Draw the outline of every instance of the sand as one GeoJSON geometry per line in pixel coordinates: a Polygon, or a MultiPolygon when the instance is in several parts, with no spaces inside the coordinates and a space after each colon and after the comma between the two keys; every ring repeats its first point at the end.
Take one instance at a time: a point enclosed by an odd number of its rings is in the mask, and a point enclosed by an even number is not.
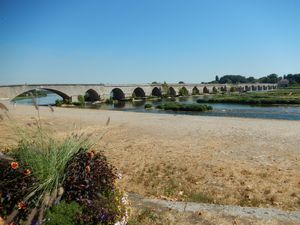
{"type": "MultiPolygon", "coordinates": [[[[245,206],[270,207],[285,210],[300,210],[300,121],[276,120],[218,117],[141,113],[118,111],[109,111],[88,109],[58,108],[54,107],[54,113],[47,107],[40,107],[40,114],[44,126],[54,131],[58,136],[75,131],[82,131],[93,134],[100,139],[94,149],[104,151],[110,161],[123,175],[120,185],[128,192],[134,192],[147,197],[176,200],[185,200],[223,204],[229,204],[245,206]]],[[[10,115],[16,123],[26,126],[33,124],[38,112],[33,107],[16,105],[16,107],[10,106],[10,115]]],[[[11,121],[3,120],[0,124],[0,147],[5,148],[13,143],[11,131],[7,128],[11,121]]]]}

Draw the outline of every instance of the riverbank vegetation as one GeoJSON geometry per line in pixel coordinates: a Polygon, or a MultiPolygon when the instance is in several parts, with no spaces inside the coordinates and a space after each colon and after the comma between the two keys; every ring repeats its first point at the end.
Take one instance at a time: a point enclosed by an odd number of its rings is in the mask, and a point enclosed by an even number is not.
{"type": "Polygon", "coordinates": [[[212,107],[208,105],[202,104],[196,104],[198,103],[190,104],[184,104],[176,102],[168,102],[157,106],[157,107],[155,108],[164,110],[181,111],[193,111],[202,112],[210,110],[212,110],[212,107]]]}
{"type": "Polygon", "coordinates": [[[233,103],[240,104],[261,105],[265,105],[288,104],[300,104],[300,89],[296,89],[284,88],[266,92],[257,92],[235,93],[230,93],[219,95],[212,96],[211,98],[202,99],[198,99],[197,102],[200,103],[233,103]]]}
{"type": "Polygon", "coordinates": [[[151,109],[153,107],[152,104],[146,103],[144,106],[145,109],[151,109]]]}

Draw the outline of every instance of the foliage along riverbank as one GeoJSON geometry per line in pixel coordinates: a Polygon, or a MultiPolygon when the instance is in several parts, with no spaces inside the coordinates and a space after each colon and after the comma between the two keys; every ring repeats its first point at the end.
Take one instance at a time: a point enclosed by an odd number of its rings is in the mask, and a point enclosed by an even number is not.
{"type": "MultiPolygon", "coordinates": [[[[165,110],[180,111],[193,111],[202,112],[210,110],[212,110],[212,106],[202,104],[194,103],[186,104],[188,103],[181,103],[175,102],[176,98],[171,98],[167,100],[170,102],[163,103],[155,107],[157,109],[165,110]]],[[[61,106],[65,105],[79,107],[83,107],[85,106],[85,102],[83,98],[79,98],[78,101],[79,102],[75,102],[71,103],[63,100],[57,100],[56,102],[56,106],[61,106]]],[[[144,109],[149,109],[153,108],[153,104],[148,103],[144,105],[144,109]]],[[[108,104],[112,104],[118,101],[116,100],[109,99],[103,103],[108,104]]],[[[150,101],[154,99],[154,98],[149,98],[150,101]]],[[[131,99],[130,101],[134,102],[135,100],[131,99]]],[[[158,100],[158,98],[155,98],[155,100],[158,100]]]]}
{"type": "Polygon", "coordinates": [[[156,107],[158,109],[166,110],[179,111],[193,111],[202,112],[210,110],[212,110],[212,106],[207,105],[203,104],[196,104],[198,103],[190,104],[184,104],[176,102],[167,102],[169,103],[164,103],[156,107]]]}
{"type": "Polygon", "coordinates": [[[261,105],[266,105],[289,104],[300,104],[300,89],[291,89],[288,88],[284,89],[278,89],[273,91],[265,92],[257,92],[235,93],[231,93],[219,95],[216,95],[211,98],[207,99],[198,99],[197,102],[200,103],[233,103],[238,104],[261,105]]]}

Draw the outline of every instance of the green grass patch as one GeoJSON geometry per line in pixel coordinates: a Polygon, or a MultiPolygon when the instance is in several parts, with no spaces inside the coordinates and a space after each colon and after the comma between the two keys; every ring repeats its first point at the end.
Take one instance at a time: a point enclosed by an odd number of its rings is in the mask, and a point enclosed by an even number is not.
{"type": "Polygon", "coordinates": [[[213,203],[213,199],[212,197],[201,192],[197,192],[199,193],[194,193],[190,194],[188,199],[193,202],[206,203],[213,203]]]}
{"type": "Polygon", "coordinates": [[[210,110],[212,110],[212,107],[204,104],[199,104],[195,103],[193,104],[184,104],[176,102],[166,102],[168,103],[164,103],[156,107],[156,108],[164,110],[181,111],[195,111],[202,112],[210,110]]]}
{"type": "Polygon", "coordinates": [[[80,224],[84,224],[77,220],[77,218],[81,216],[83,210],[81,206],[78,203],[74,202],[69,203],[69,204],[64,201],[63,201],[59,204],[54,206],[46,212],[46,217],[45,215],[46,220],[45,224],[48,225],[53,225],[62,224],[67,225],[80,224]]]}

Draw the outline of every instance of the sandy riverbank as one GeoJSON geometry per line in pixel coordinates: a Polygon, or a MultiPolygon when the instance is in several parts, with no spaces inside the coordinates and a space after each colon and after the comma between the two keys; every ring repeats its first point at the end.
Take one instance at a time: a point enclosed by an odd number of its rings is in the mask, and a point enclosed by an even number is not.
{"type": "MultiPolygon", "coordinates": [[[[103,138],[98,141],[96,149],[105,151],[109,159],[119,170],[124,175],[121,184],[127,191],[139,193],[145,196],[175,199],[184,199],[225,204],[236,204],[244,206],[255,206],[274,207],[286,210],[300,210],[300,121],[269,120],[257,119],[193,116],[124,112],[120,111],[108,111],[85,109],[78,109],[56,108],[53,113],[46,107],[40,107],[40,114],[44,125],[60,135],[77,130],[92,132],[99,137],[104,134],[103,138]],[[110,117],[109,126],[105,125],[110,117]]],[[[10,106],[10,114],[14,121],[27,125],[33,123],[38,112],[32,107],[19,105],[15,108],[10,106]]],[[[0,129],[0,144],[2,148],[13,143],[11,139],[12,134],[7,127],[8,122],[1,122],[0,129]]]]}

